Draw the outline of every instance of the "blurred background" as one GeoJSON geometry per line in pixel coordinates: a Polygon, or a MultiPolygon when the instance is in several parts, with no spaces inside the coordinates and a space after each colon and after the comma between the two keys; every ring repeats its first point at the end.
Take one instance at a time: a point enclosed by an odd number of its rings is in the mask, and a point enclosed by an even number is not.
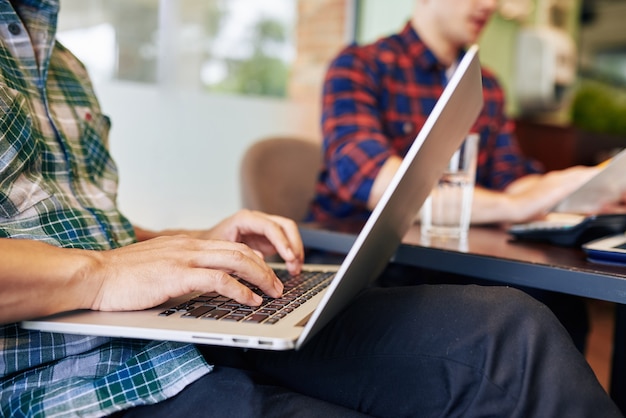
{"type": "MultiPolygon", "coordinates": [[[[127,0],[62,0],[58,38],[85,63],[93,79],[104,112],[113,118],[110,146],[121,175],[119,204],[133,222],[148,228],[208,226],[240,208],[238,175],[240,159],[248,145],[263,137],[273,135],[293,135],[319,141],[319,105],[322,79],[329,61],[348,41],[367,42],[401,29],[409,17],[414,0],[127,0]]],[[[518,138],[525,152],[543,161],[547,169],[560,168],[574,164],[595,164],[626,145],[626,30],[626,0],[500,0],[498,11],[481,39],[481,61],[498,75],[507,93],[509,115],[516,120],[518,138]]]]}

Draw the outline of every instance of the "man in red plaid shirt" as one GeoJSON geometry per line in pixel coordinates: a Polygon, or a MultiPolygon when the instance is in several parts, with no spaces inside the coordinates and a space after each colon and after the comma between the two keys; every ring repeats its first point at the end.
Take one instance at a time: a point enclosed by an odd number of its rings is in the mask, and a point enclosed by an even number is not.
{"type": "MultiPolygon", "coordinates": [[[[475,43],[497,7],[497,0],[416,0],[412,17],[400,32],[364,46],[353,44],[343,49],[329,66],[324,83],[322,117],[324,167],[319,176],[315,195],[307,220],[323,222],[338,219],[365,220],[380,198],[400,164],[401,160],[425,122],[467,46],[475,43]]],[[[484,107],[471,131],[480,135],[476,182],[471,219],[473,224],[521,222],[541,217],[565,197],[597,172],[597,168],[579,166],[543,174],[541,164],[523,156],[514,135],[514,124],[506,115],[504,93],[494,74],[487,69],[482,69],[484,107]]],[[[582,298],[562,294],[525,289],[552,309],[569,331],[579,349],[583,351],[588,330],[586,309],[582,298]]],[[[442,281],[451,280],[447,275],[442,281]]]]}
{"type": "MultiPolygon", "coordinates": [[[[333,219],[366,219],[384,191],[406,152],[432,110],[446,83],[467,46],[476,42],[481,32],[496,9],[497,0],[416,0],[413,16],[400,33],[379,40],[372,44],[361,46],[354,44],[345,48],[331,63],[324,83],[322,125],[324,140],[324,168],[319,177],[315,199],[308,220],[323,221],[333,219]]],[[[576,167],[540,175],[543,167],[523,156],[513,135],[514,125],[505,114],[505,98],[501,87],[492,73],[484,68],[483,77],[485,105],[472,130],[480,134],[476,187],[472,212],[472,223],[522,222],[542,215],[596,172],[596,168],[576,167]]]]}

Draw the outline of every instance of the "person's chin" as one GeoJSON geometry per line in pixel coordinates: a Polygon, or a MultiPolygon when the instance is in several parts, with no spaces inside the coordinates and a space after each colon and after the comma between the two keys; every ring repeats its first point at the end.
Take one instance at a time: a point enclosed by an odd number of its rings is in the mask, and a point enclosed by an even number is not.
{"type": "Polygon", "coordinates": [[[484,29],[485,25],[485,23],[473,21],[468,27],[467,34],[467,42],[468,44],[472,44],[477,42],[484,29]]]}
{"type": "Polygon", "coordinates": [[[469,46],[470,46],[477,43],[480,37],[480,32],[472,36],[468,36],[466,41],[466,45],[469,46]]]}

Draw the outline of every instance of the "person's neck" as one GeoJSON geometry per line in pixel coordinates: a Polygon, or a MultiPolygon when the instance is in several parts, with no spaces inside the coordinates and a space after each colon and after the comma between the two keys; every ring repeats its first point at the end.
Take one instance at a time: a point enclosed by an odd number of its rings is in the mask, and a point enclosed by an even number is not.
{"type": "Polygon", "coordinates": [[[429,19],[423,15],[416,14],[412,19],[411,23],[414,29],[418,34],[420,38],[444,66],[448,67],[453,64],[456,60],[460,51],[460,47],[449,42],[439,31],[432,19],[429,19]]]}

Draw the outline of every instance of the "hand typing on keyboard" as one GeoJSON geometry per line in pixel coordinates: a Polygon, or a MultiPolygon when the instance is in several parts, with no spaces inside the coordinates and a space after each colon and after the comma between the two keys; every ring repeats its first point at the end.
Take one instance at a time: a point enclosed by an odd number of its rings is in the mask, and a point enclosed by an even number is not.
{"type": "MultiPolygon", "coordinates": [[[[282,296],[283,285],[263,259],[264,255],[278,253],[285,261],[290,273],[299,273],[303,259],[303,248],[295,222],[282,217],[251,211],[240,211],[207,231],[165,231],[163,236],[118,249],[97,254],[107,260],[101,264],[104,268],[101,290],[91,307],[100,310],[115,310],[140,309],[155,306],[171,298],[194,292],[216,292],[248,306],[259,306],[263,299],[241,281],[246,282],[258,288],[262,293],[274,298],[282,296]],[[129,292],[128,282],[136,284],[129,292]],[[233,275],[243,280],[234,279],[233,275]]],[[[139,231],[138,238],[152,238],[149,233],[139,231]]]]}
{"type": "Polygon", "coordinates": [[[0,261],[11,270],[6,272],[3,283],[10,289],[20,289],[11,300],[27,300],[32,298],[32,288],[48,295],[43,303],[35,304],[16,303],[11,309],[0,309],[0,320],[4,323],[76,309],[87,309],[113,311],[146,309],[158,305],[172,298],[195,292],[215,292],[248,306],[259,306],[264,299],[231,275],[236,275],[272,298],[281,297],[284,286],[262,257],[276,252],[284,258],[291,273],[299,273],[303,258],[303,250],[296,224],[285,218],[249,211],[241,211],[207,231],[164,231],[159,233],[136,228],[138,243],[111,250],[99,251],[75,249],[68,250],[32,240],[12,240],[0,239],[0,261]]]}

